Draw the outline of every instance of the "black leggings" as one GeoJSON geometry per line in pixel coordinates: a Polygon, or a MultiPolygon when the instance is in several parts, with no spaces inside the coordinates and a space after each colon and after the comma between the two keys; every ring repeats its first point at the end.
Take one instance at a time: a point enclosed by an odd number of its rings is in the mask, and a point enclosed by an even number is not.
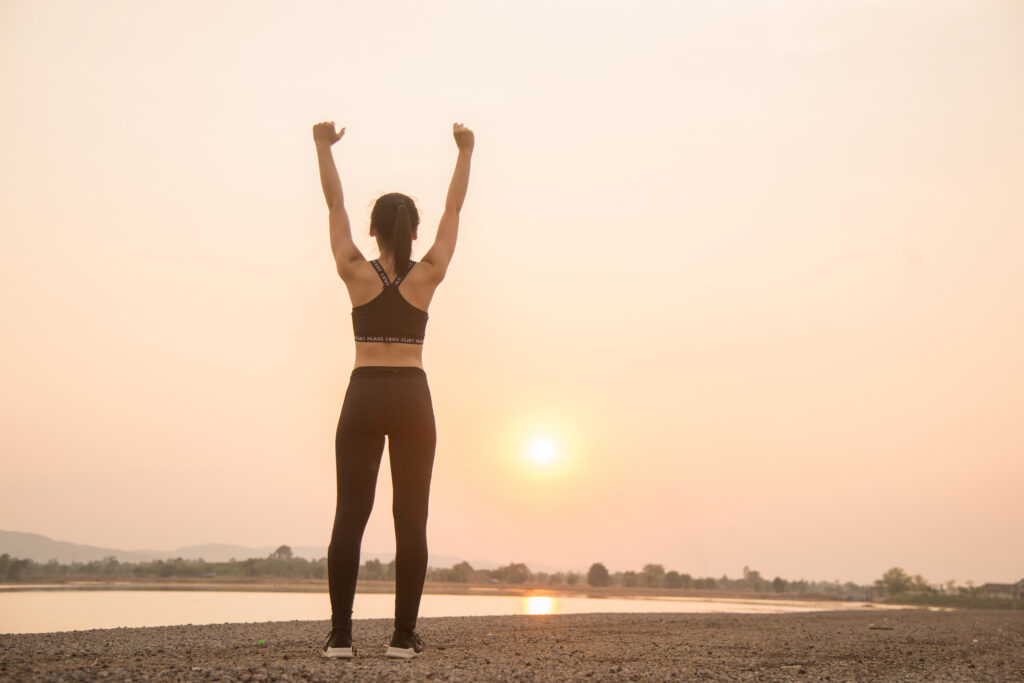
{"type": "Polygon", "coordinates": [[[425,372],[417,367],[364,366],[353,369],[336,431],[337,507],[328,554],[328,574],[333,626],[350,626],[358,571],[362,536],[373,505],[376,483],[386,434],[388,438],[393,489],[393,511],[396,536],[396,593],[395,628],[411,631],[415,628],[427,565],[426,525],[430,482],[436,442],[434,414],[425,372]]]}

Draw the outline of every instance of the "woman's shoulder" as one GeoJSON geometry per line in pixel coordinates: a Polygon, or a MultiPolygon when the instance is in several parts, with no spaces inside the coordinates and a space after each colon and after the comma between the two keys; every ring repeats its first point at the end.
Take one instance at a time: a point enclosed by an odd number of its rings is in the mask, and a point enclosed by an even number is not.
{"type": "Polygon", "coordinates": [[[438,283],[431,278],[429,270],[423,263],[414,261],[412,265],[400,282],[400,290],[403,297],[416,308],[426,311],[437,287],[438,283]]]}
{"type": "Polygon", "coordinates": [[[382,280],[376,268],[380,264],[375,265],[374,261],[364,259],[349,270],[347,276],[343,280],[354,306],[362,305],[380,294],[382,284],[382,280]]]}

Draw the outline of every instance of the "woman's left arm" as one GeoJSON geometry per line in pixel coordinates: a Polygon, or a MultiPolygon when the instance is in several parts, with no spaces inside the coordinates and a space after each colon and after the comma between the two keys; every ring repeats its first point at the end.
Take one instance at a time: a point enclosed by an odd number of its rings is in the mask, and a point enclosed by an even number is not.
{"type": "Polygon", "coordinates": [[[443,279],[454,253],[459,227],[459,216],[467,194],[471,162],[475,139],[474,132],[458,122],[453,127],[453,133],[458,149],[458,155],[454,172],[449,187],[444,212],[441,217],[434,243],[423,257],[421,261],[431,280],[440,283],[443,279]]]}

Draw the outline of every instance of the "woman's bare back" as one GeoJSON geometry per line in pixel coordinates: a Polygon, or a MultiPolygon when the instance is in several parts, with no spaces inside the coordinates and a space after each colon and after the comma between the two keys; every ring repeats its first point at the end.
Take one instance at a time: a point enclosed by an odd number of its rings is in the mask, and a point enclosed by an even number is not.
{"type": "MultiPolygon", "coordinates": [[[[410,366],[422,368],[422,344],[402,344],[383,342],[356,342],[355,367],[366,366],[410,366]]],[[[412,306],[426,312],[439,283],[431,275],[429,265],[420,262],[410,269],[405,277],[397,285],[399,294],[412,306]]],[[[384,290],[384,285],[371,262],[366,261],[357,268],[352,269],[352,274],[345,282],[353,307],[364,305],[379,296],[384,290]]],[[[389,281],[393,283],[397,275],[392,265],[381,262],[389,281]]]]}

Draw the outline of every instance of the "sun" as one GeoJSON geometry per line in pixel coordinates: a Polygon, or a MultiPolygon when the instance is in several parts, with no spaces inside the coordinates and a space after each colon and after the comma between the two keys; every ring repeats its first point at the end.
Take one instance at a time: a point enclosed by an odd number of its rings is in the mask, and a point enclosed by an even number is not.
{"type": "Polygon", "coordinates": [[[555,445],[549,439],[538,439],[532,444],[529,455],[530,459],[537,464],[544,465],[548,464],[554,460],[556,453],[555,445]]]}

